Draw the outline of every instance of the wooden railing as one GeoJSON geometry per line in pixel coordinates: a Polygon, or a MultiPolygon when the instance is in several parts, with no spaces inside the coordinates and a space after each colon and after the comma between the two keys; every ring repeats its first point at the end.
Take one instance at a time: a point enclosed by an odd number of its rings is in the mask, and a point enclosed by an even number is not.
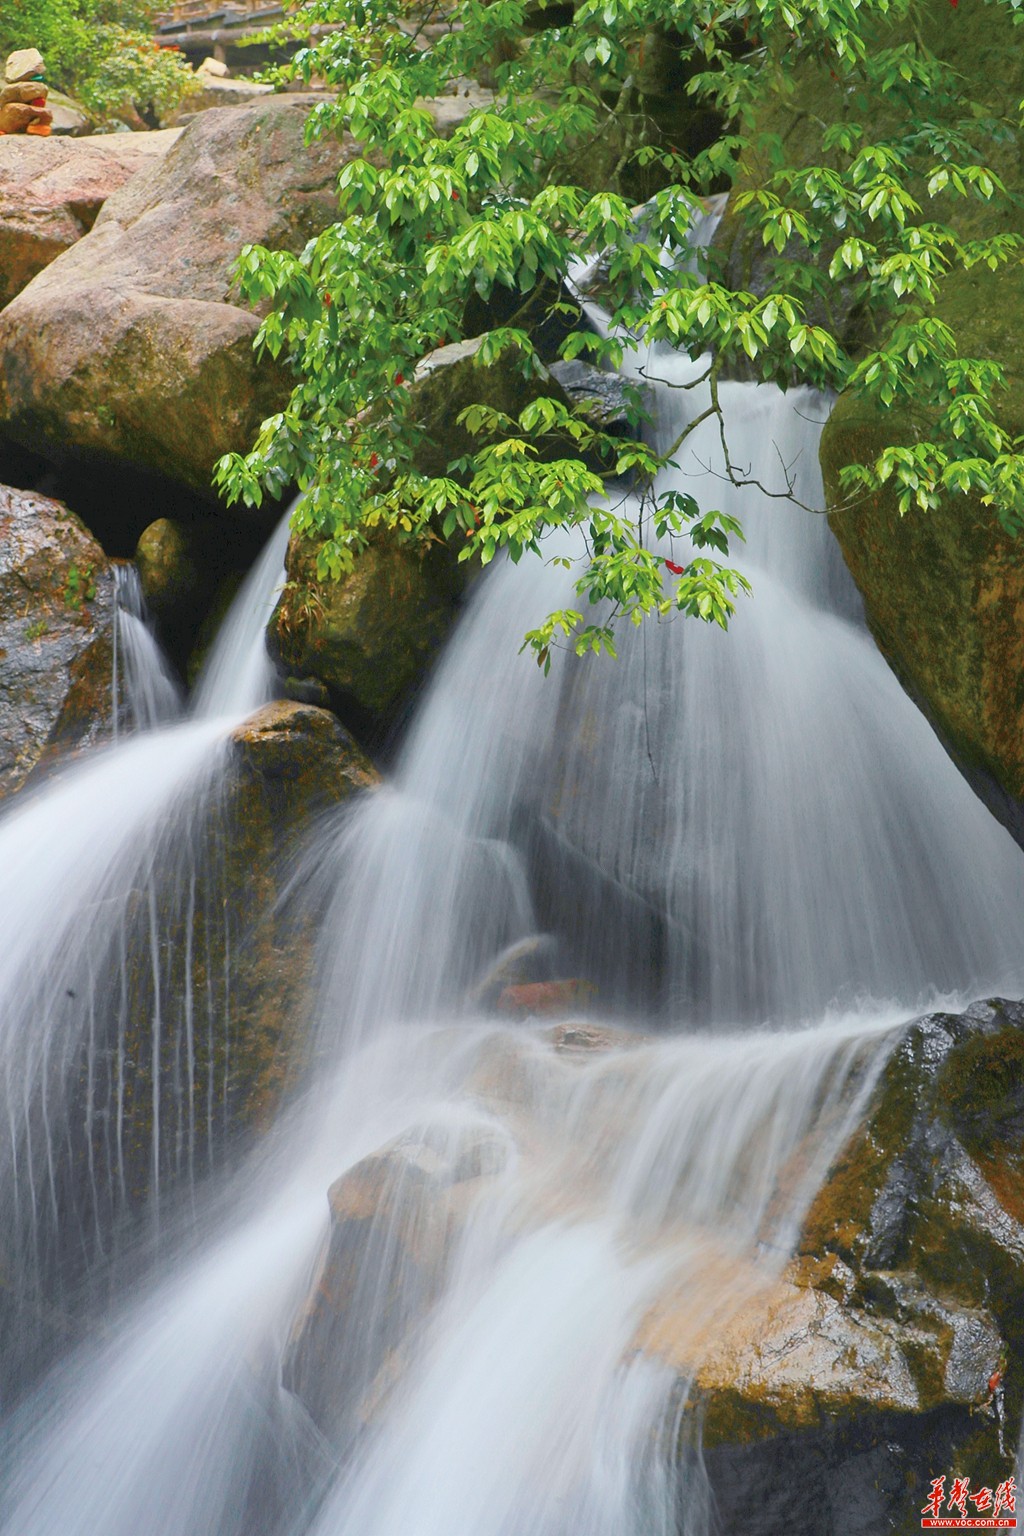
{"type": "Polygon", "coordinates": [[[163,26],[173,22],[186,22],[205,18],[224,11],[228,20],[233,15],[262,11],[268,9],[273,0],[226,0],[225,4],[219,5],[216,0],[174,0],[158,13],[155,19],[156,26],[163,26]]]}

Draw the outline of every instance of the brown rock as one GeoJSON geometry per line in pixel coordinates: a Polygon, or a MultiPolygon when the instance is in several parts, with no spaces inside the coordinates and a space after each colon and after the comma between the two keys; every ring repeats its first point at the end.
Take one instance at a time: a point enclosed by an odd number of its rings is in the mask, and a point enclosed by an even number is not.
{"type": "Polygon", "coordinates": [[[334,179],[355,146],[327,140],[306,149],[302,141],[309,99],[293,95],[262,98],[251,106],[204,113],[185,130],[166,156],[108,200],[89,235],[47,267],[0,315],[0,432],[38,451],[89,453],[155,470],[208,494],[213,465],[224,452],[247,449],[261,421],[286,398],[288,384],[281,370],[257,361],[251,349],[258,318],[234,303],[231,268],[247,241],[298,250],[336,214],[334,179]]]}
{"type": "Polygon", "coordinates": [[[147,607],[158,622],[165,623],[184,608],[190,611],[201,603],[207,592],[190,529],[173,519],[161,518],[147,527],[140,537],[135,553],[135,561],[147,607]]]}
{"type": "Polygon", "coordinates": [[[340,1440],[371,1418],[392,1386],[401,1379],[402,1352],[441,1291],[447,1272],[454,1238],[486,1180],[503,1168],[507,1150],[496,1136],[478,1127],[449,1136],[413,1130],[364,1159],[332,1185],[328,1193],[330,1228],[327,1244],[308,1296],[298,1314],[284,1362],[283,1382],[303,1403],[322,1432],[340,1440]]]}
{"type": "Polygon", "coordinates": [[[161,132],[99,136],[87,140],[25,137],[13,142],[0,137],[0,308],[9,303],[40,271],[91,229],[104,202],[139,170],[164,154],[179,136],[175,129],[161,132]]]}
{"type": "MultiPolygon", "coordinates": [[[[304,817],[312,816],[329,804],[376,786],[380,780],[376,769],[333,714],[311,705],[281,700],[266,705],[249,718],[232,736],[233,755],[243,774],[243,783],[256,784],[272,809],[279,809],[282,796],[304,817]]],[[[251,806],[245,816],[251,820],[251,806]]]]}
{"type": "MultiPolygon", "coordinates": [[[[151,910],[156,909],[164,964],[161,977],[160,1082],[176,1082],[194,1121],[187,1133],[188,1165],[199,1167],[271,1122],[288,1088],[302,1075],[311,1045],[308,1033],[315,926],[301,899],[282,901],[282,876],[316,815],[379,782],[373,766],[333,715],[308,706],[279,702],[265,706],[232,732],[216,789],[187,807],[173,838],[174,849],[156,872],[152,909],[145,898],[129,910],[125,943],[129,983],[122,1147],[130,1202],[144,1200],[152,1183],[153,996],[151,910]]],[[[183,1175],[181,1106],[165,1117],[160,1163],[166,1177],[183,1175]]],[[[99,1167],[111,1152],[104,1140],[92,1150],[99,1167]]]]}
{"type": "Polygon", "coordinates": [[[105,554],[76,516],[57,501],[0,486],[0,795],[18,789],[32,773],[66,751],[99,740],[109,728],[113,655],[114,591],[113,574],[105,554]]]}
{"type": "Polygon", "coordinates": [[[537,1015],[563,1013],[575,1007],[585,1006],[597,989],[589,982],[576,978],[563,979],[510,985],[503,990],[497,1001],[498,1012],[527,1015],[537,1015]]]}

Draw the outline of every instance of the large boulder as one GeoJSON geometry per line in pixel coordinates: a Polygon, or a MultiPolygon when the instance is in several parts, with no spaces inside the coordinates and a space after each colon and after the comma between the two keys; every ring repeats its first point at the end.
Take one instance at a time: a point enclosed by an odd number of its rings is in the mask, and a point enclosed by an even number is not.
{"type": "MultiPolygon", "coordinates": [[[[153,896],[129,903],[126,921],[127,987],[122,1158],[130,1200],[143,1199],[150,1189],[157,1156],[152,1146],[154,1077],[168,1088],[159,1163],[166,1176],[182,1175],[182,1103],[189,1104],[189,1164],[200,1168],[223,1156],[228,1145],[270,1123],[287,1087],[301,1075],[307,1056],[315,925],[302,899],[282,900],[294,855],[318,816],[380,782],[375,769],[333,714],[305,705],[277,701],[263,707],[232,732],[223,758],[200,798],[184,805],[166,835],[173,846],[157,871],[153,896]],[[154,911],[165,965],[159,979],[161,1020],[159,1072],[154,1074],[152,928],[154,911]]],[[[105,1139],[92,1152],[100,1166],[112,1153],[105,1139]]]]}
{"type": "MultiPolygon", "coordinates": [[[[319,580],[316,570],[318,541],[302,533],[293,538],[287,556],[288,582],[271,625],[270,644],[285,670],[300,678],[311,676],[326,686],[332,697],[376,715],[387,714],[422,675],[449,630],[468,573],[440,539],[427,545],[400,543],[395,535],[376,534],[355,558],[353,569],[339,581],[319,580]]],[[[570,397],[546,368],[527,381],[509,354],[492,364],[480,365],[481,337],[437,347],[419,363],[409,389],[409,418],[418,433],[413,462],[422,474],[445,476],[450,462],[471,453],[484,439],[471,435],[457,419],[464,409],[477,402],[514,417],[532,400],[545,395],[569,406],[570,397]]],[[[556,439],[549,448],[553,455],[567,451],[556,439]]]]}
{"type": "Polygon", "coordinates": [[[58,501],[0,486],[0,751],[0,795],[9,794],[65,752],[101,738],[110,727],[115,599],[113,570],[103,551],[75,515],[58,501]]]}
{"type": "Polygon", "coordinates": [[[104,202],[132,176],[166,152],[178,137],[177,129],[148,133],[96,136],[88,139],[0,136],[0,308],[9,303],[33,277],[92,228],[104,202]]]}
{"type": "Polygon", "coordinates": [[[90,233],[38,275],[0,316],[0,434],[55,457],[72,454],[127,461],[209,494],[213,465],[224,452],[248,449],[261,421],[286,399],[289,384],[282,370],[256,359],[251,347],[259,319],[237,304],[230,271],[246,242],[297,250],[336,215],[335,177],[355,145],[327,139],[306,148],[303,139],[309,97],[262,97],[250,106],[205,112],[186,128],[166,156],[107,200],[90,233]]]}
{"type": "Polygon", "coordinates": [[[394,539],[378,534],[355,559],[353,569],[338,581],[320,580],[316,572],[317,545],[300,534],[291,541],[287,562],[288,579],[268,634],[271,649],[285,670],[299,679],[314,678],[326,686],[333,698],[374,715],[384,715],[419,678],[451,626],[462,581],[446,548],[401,545],[394,539]]]}
{"type": "MultiPolygon", "coordinates": [[[[1024,628],[1024,568],[1020,542],[1003,532],[994,508],[972,495],[950,495],[935,511],[900,514],[892,479],[875,494],[847,498],[840,485],[840,471],[849,464],[872,463],[887,445],[909,445],[927,435],[929,424],[919,411],[905,407],[878,410],[852,396],[841,396],[822,435],[821,456],[831,523],[864,601],[868,623],[884,655],[981,794],[1020,840],[1024,840],[1024,628]]],[[[1024,433],[1024,266],[1016,260],[994,274],[982,263],[944,279],[934,315],[952,328],[963,356],[996,359],[1007,373],[1008,389],[998,402],[999,419],[1012,437],[1024,433]]],[[[979,27],[970,11],[943,6],[926,19],[928,42],[969,79],[971,94],[989,98],[997,113],[1005,96],[1024,95],[1024,60],[1011,25],[991,13],[979,27]]],[[[1024,179],[1015,146],[994,143],[985,150],[1018,202],[994,206],[977,199],[949,200],[932,211],[925,202],[922,218],[938,217],[951,222],[965,241],[1007,233],[1024,234],[1024,179]]],[[[794,132],[807,138],[817,102],[832,82],[806,79],[798,93],[802,117],[794,132]]]]}
{"type": "Polygon", "coordinates": [[[734,1254],[723,1254],[719,1286],[713,1264],[706,1270],[707,1305],[694,1305],[693,1290],[663,1297],[643,1321],[637,1347],[679,1373],[683,1424],[692,1420],[724,1524],[764,1536],[783,1528],[808,1536],[917,1530],[932,1477],[970,1471],[973,1487],[996,1486],[1012,1472],[1024,1384],[1024,1174],[1020,1136],[1024,1120],[1024,1005],[992,1000],[958,1015],[930,1015],[910,1026],[881,1076],[862,1124],[833,1165],[804,1218],[795,1256],[779,1277],[739,1273],[734,1254]]]}

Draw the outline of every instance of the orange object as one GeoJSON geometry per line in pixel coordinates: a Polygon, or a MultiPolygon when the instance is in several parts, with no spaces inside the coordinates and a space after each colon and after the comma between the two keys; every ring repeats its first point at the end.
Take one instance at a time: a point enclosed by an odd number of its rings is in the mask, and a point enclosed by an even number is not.
{"type": "Polygon", "coordinates": [[[52,127],[48,124],[31,124],[25,128],[26,134],[37,136],[50,136],[52,127]]]}

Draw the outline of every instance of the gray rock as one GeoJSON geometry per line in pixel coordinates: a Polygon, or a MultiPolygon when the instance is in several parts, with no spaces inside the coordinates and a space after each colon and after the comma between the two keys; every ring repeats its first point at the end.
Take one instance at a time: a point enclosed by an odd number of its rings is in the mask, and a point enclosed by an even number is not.
{"type": "Polygon", "coordinates": [[[0,745],[0,794],[5,795],[21,787],[34,773],[53,764],[62,754],[102,738],[110,728],[114,609],[114,573],[104,553],[76,516],[57,501],[0,486],[0,745]]]}

